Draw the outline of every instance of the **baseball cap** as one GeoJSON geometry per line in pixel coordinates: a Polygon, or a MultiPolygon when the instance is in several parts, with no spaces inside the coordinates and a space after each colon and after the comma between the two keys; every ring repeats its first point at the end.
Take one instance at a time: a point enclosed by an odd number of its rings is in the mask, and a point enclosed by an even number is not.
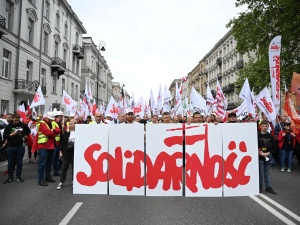
{"type": "Polygon", "coordinates": [[[75,117],[75,114],[73,112],[71,115],[70,113],[70,117],[75,117]]]}
{"type": "Polygon", "coordinates": [[[133,113],[134,113],[132,109],[130,108],[128,109],[126,109],[126,114],[133,113]]]}

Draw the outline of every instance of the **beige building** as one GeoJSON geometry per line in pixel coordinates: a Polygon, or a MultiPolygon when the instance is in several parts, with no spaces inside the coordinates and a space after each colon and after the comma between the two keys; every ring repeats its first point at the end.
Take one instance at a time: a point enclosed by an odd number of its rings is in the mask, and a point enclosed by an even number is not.
{"type": "MultiPolygon", "coordinates": [[[[209,51],[192,71],[188,75],[189,82],[190,86],[189,91],[192,85],[204,98],[206,95],[206,89],[207,85],[209,85],[213,95],[215,95],[216,85],[217,78],[218,79],[222,87],[225,96],[228,102],[228,109],[232,109],[238,106],[240,100],[237,92],[234,85],[237,79],[238,70],[244,67],[244,63],[249,62],[250,57],[246,54],[242,54],[236,51],[236,47],[237,43],[232,34],[231,35],[231,29],[224,37],[219,40],[213,48],[209,51]]],[[[255,56],[253,52],[248,53],[251,57],[255,56]]]]}
{"type": "MultiPolygon", "coordinates": [[[[112,95],[117,103],[118,102],[119,102],[122,90],[122,87],[119,82],[112,82],[112,95]]],[[[126,99],[130,99],[130,97],[126,90],[125,89],[125,84],[123,89],[124,91],[124,95],[126,99]]]]}
{"type": "Polygon", "coordinates": [[[64,105],[61,106],[62,90],[66,90],[71,97],[78,101],[80,95],[81,71],[81,61],[85,55],[81,46],[82,40],[82,36],[86,31],[82,23],[66,0],[0,0],[0,22],[1,26],[0,53],[2,57],[0,64],[2,71],[0,79],[1,113],[5,110],[8,112],[13,112],[17,109],[17,105],[23,102],[27,104],[27,100],[32,101],[33,97],[38,86],[41,85],[46,101],[46,106],[39,107],[40,113],[44,113],[44,107],[48,111],[49,106],[64,110],[64,105]]]}
{"type": "Polygon", "coordinates": [[[174,102],[176,102],[175,98],[176,94],[176,82],[178,86],[179,89],[180,87],[180,85],[181,79],[174,79],[169,88],[169,90],[171,94],[172,98],[171,103],[171,107],[174,107],[174,102]]]}

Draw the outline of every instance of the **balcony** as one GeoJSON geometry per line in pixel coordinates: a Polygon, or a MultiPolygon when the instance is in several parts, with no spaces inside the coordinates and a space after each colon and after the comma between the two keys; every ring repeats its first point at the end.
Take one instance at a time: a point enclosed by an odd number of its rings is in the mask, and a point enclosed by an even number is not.
{"type": "Polygon", "coordinates": [[[1,39],[3,35],[7,35],[6,29],[5,25],[6,27],[6,19],[2,16],[0,14],[0,39],[1,39]]]}
{"type": "Polygon", "coordinates": [[[237,61],[236,67],[238,68],[236,69],[242,69],[244,65],[244,60],[241,60],[237,61]]]}
{"type": "Polygon", "coordinates": [[[58,80],[59,78],[59,76],[64,74],[66,70],[66,62],[60,58],[58,57],[53,57],[51,60],[51,72],[52,76],[55,75],[57,75],[58,80]]]}
{"type": "MultiPolygon", "coordinates": [[[[36,80],[32,81],[28,81],[24,79],[16,79],[15,82],[15,87],[13,92],[15,93],[26,94],[30,94],[34,95],[39,85],[40,85],[38,81],[36,80]]],[[[46,95],[46,88],[47,87],[43,86],[41,88],[43,95],[46,95]]]]}
{"type": "Polygon", "coordinates": [[[230,84],[228,85],[223,87],[223,89],[222,89],[224,93],[230,93],[234,92],[235,88],[234,90],[234,84],[230,84]]]}
{"type": "Polygon", "coordinates": [[[206,74],[208,74],[208,69],[205,69],[204,72],[206,74]]]}
{"type": "Polygon", "coordinates": [[[74,55],[78,57],[78,59],[83,59],[84,57],[84,52],[83,48],[79,45],[78,44],[74,44],[73,47],[73,49],[72,50],[74,55]]]}

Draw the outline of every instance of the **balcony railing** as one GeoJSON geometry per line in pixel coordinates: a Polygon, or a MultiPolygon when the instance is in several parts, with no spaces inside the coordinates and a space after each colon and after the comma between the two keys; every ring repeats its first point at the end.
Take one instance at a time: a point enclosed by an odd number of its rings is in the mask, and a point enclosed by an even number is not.
{"type": "Polygon", "coordinates": [[[84,57],[84,52],[83,48],[79,45],[78,44],[74,44],[73,47],[73,51],[74,55],[78,56],[78,59],[83,59],[84,57]]]}
{"type": "Polygon", "coordinates": [[[242,69],[244,66],[244,60],[241,60],[237,61],[237,65],[236,63],[237,69],[242,69]]]}
{"type": "Polygon", "coordinates": [[[223,79],[222,78],[222,73],[221,73],[217,74],[218,81],[219,80],[223,79]]]}
{"type": "MultiPolygon", "coordinates": [[[[34,92],[32,93],[36,92],[37,89],[39,85],[39,82],[36,80],[32,81],[28,81],[24,79],[15,79],[15,90],[29,92],[34,92]]],[[[44,87],[45,92],[46,91],[46,87],[44,87]]],[[[42,88],[43,90],[43,87],[42,88]]]]}
{"type": "Polygon", "coordinates": [[[222,65],[222,58],[217,58],[216,63],[219,67],[220,66],[222,65]]]}
{"type": "Polygon", "coordinates": [[[50,60],[52,61],[51,65],[55,67],[56,66],[62,67],[62,68],[66,69],[66,62],[62,59],[58,57],[54,57],[50,60]]]}
{"type": "Polygon", "coordinates": [[[0,14],[0,26],[1,28],[5,28],[6,24],[6,19],[2,16],[0,14]]]}

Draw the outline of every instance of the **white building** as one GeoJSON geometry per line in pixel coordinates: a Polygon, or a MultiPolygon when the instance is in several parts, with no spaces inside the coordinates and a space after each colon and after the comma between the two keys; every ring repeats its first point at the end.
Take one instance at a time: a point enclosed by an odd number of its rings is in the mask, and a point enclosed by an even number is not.
{"type": "MultiPolygon", "coordinates": [[[[64,109],[64,105],[61,106],[62,90],[66,90],[74,100],[79,100],[81,77],[81,61],[84,57],[84,52],[81,46],[82,40],[82,34],[86,34],[85,28],[66,0],[0,0],[0,25],[5,18],[5,33],[0,40],[0,54],[2,57],[0,64],[2,71],[0,79],[1,113],[6,109],[7,112],[12,112],[17,109],[17,105],[28,100],[32,101],[36,88],[41,84],[46,100],[46,106],[39,107],[42,114],[45,108],[48,110],[49,106],[64,109]]],[[[0,29],[0,34],[2,33],[2,29],[0,29]]]]}
{"type": "Polygon", "coordinates": [[[81,91],[84,92],[86,85],[86,81],[90,85],[92,92],[94,98],[98,101],[98,105],[103,102],[107,104],[109,100],[112,95],[112,83],[113,77],[111,72],[108,66],[106,61],[93,41],[91,37],[83,37],[83,48],[85,53],[85,57],[82,62],[81,75],[82,73],[81,91]]]}

